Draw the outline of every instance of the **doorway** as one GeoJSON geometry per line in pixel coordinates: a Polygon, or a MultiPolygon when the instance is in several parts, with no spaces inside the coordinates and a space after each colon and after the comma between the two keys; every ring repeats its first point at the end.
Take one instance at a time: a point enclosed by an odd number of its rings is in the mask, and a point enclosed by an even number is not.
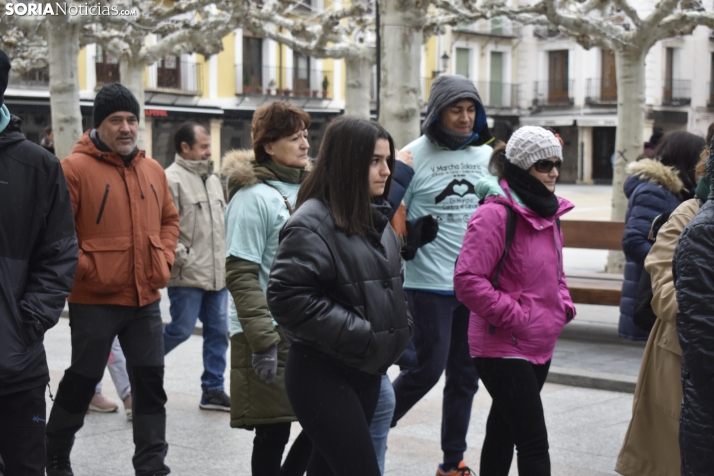
{"type": "Polygon", "coordinates": [[[612,157],[615,150],[615,143],[616,127],[594,127],[592,130],[592,142],[593,146],[592,153],[592,179],[597,184],[611,184],[613,177],[612,157]]]}

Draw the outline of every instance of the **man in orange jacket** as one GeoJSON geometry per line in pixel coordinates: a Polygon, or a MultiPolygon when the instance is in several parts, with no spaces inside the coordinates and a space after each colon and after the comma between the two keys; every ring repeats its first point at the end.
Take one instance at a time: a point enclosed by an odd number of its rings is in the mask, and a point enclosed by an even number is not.
{"type": "Polygon", "coordinates": [[[118,336],[126,357],[133,398],[133,435],[136,448],[133,459],[136,475],[161,475],[170,473],[164,461],[168,448],[165,438],[166,417],[165,410],[166,395],[163,388],[164,353],[159,289],[167,285],[174,259],[179,230],[179,217],[170,195],[164,168],[136,147],[139,107],[136,98],[122,84],[106,84],[97,94],[94,105],[94,129],[85,133],[62,165],[69,186],[79,247],[79,260],[73,290],[68,299],[72,340],[72,362],[60,383],[47,426],[47,476],[73,476],[69,457],[76,432],[82,427],[86,410],[94,394],[95,385],[101,380],[114,337],[118,336]]]}

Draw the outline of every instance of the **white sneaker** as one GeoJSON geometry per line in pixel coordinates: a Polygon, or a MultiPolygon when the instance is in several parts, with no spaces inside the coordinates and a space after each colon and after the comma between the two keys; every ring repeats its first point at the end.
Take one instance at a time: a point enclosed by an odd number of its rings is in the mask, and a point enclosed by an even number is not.
{"type": "Polygon", "coordinates": [[[116,412],[118,408],[118,405],[111,401],[107,399],[100,393],[96,393],[90,402],[89,409],[101,413],[109,413],[116,412]]]}

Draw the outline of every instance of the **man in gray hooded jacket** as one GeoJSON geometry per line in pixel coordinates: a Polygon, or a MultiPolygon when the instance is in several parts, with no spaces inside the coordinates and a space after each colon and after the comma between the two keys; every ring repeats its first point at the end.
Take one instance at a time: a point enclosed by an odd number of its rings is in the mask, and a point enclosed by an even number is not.
{"type": "Polygon", "coordinates": [[[438,221],[439,229],[436,239],[420,248],[413,259],[405,262],[405,288],[415,327],[413,338],[418,357],[418,367],[404,370],[394,382],[396,404],[392,426],[437,383],[442,373],[446,368],[446,382],[443,401],[441,443],[444,460],[437,470],[437,476],[471,474],[463,460],[473,398],[478,388],[478,375],[470,358],[467,337],[469,310],[455,298],[453,284],[454,265],[460,250],[468,221],[479,204],[474,188],[477,181],[487,173],[492,149],[488,144],[493,141],[486,122],[486,115],[479,95],[472,81],[460,75],[442,75],[432,85],[426,118],[422,126],[423,135],[405,147],[413,156],[414,175],[402,199],[407,209],[407,221],[430,214],[438,221]]]}

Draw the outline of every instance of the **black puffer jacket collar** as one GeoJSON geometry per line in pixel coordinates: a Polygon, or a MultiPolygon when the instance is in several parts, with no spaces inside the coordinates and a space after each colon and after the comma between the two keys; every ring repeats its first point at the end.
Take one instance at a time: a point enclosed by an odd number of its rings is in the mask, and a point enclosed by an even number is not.
{"type": "Polygon", "coordinates": [[[360,371],[372,374],[383,374],[399,357],[408,344],[412,327],[407,312],[402,284],[399,241],[385,216],[388,212],[386,202],[375,203],[372,209],[377,229],[373,231],[379,247],[365,233],[349,236],[337,229],[328,209],[323,202],[313,199],[304,203],[287,222],[280,235],[280,244],[272,266],[267,292],[268,303],[273,316],[282,327],[289,340],[360,371]]]}

